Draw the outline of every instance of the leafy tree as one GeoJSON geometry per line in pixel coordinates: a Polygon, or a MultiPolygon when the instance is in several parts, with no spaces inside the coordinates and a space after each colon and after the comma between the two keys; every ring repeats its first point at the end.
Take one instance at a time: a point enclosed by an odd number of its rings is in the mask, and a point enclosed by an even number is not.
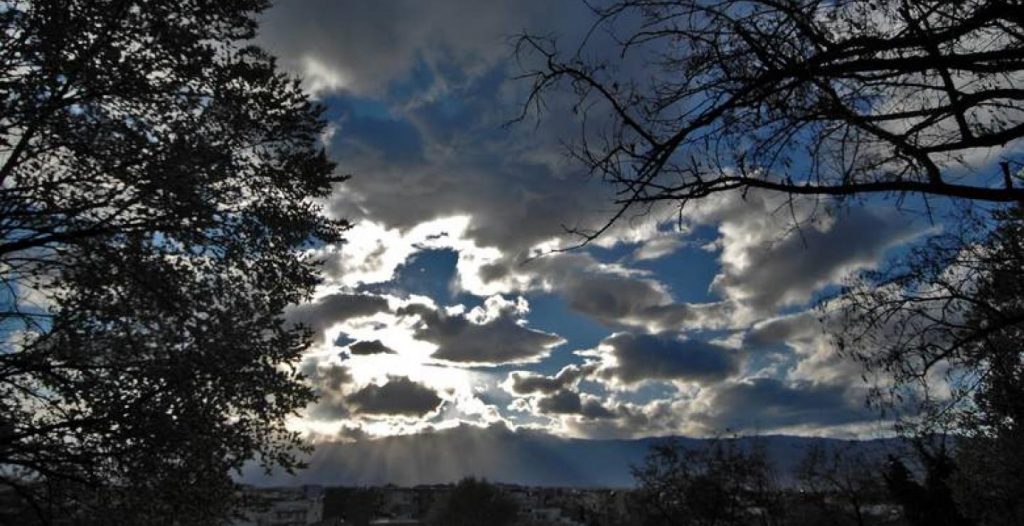
{"type": "Polygon", "coordinates": [[[917,457],[920,461],[924,477],[920,482],[899,457],[891,456],[884,471],[883,476],[890,494],[903,509],[904,518],[912,526],[938,525],[947,526],[969,526],[974,523],[962,514],[960,507],[954,498],[951,485],[957,469],[955,461],[947,448],[945,440],[939,440],[937,445],[918,438],[915,442],[917,457]]]}
{"type": "Polygon", "coordinates": [[[877,401],[895,408],[917,402],[932,418],[919,422],[924,425],[935,424],[940,431],[956,424],[975,429],[994,429],[1017,423],[1021,416],[1011,393],[1019,392],[1021,350],[1017,340],[1024,325],[1024,288],[1020,283],[1024,267],[1024,216],[1020,207],[998,210],[990,216],[969,214],[952,229],[935,236],[881,270],[865,273],[849,283],[836,310],[842,330],[835,335],[839,349],[864,363],[869,369],[882,371],[887,381],[876,394],[877,401]]]}
{"type": "Polygon", "coordinates": [[[906,410],[910,415],[901,422],[908,433],[924,438],[937,433],[952,435],[958,442],[949,462],[956,468],[951,483],[962,507],[984,524],[1011,524],[1024,519],[1024,481],[1021,474],[1024,469],[1024,405],[1024,348],[1020,345],[1024,334],[1024,209],[1018,206],[996,210],[992,215],[969,215],[956,229],[935,236],[893,266],[864,276],[843,295],[843,331],[836,336],[841,348],[871,369],[882,372],[887,382],[876,390],[875,399],[882,407],[906,410]]]}
{"type": "Polygon", "coordinates": [[[368,526],[371,520],[375,518],[382,507],[382,496],[379,490],[375,488],[356,488],[336,487],[338,488],[327,488],[324,500],[324,511],[323,516],[325,520],[340,518],[345,520],[353,526],[368,526]]]}
{"type": "Polygon", "coordinates": [[[832,523],[851,524],[862,526],[872,523],[866,512],[868,506],[883,500],[883,483],[878,463],[863,452],[857,451],[849,444],[843,446],[829,447],[813,443],[808,448],[796,469],[795,477],[802,495],[812,500],[822,513],[820,519],[827,519],[832,523]]]}
{"type": "Polygon", "coordinates": [[[285,419],[313,397],[291,365],[309,343],[309,331],[283,323],[283,307],[307,298],[317,282],[316,262],[301,253],[306,246],[337,241],[346,224],[322,216],[318,203],[338,179],[318,140],[325,125],[295,80],[279,72],[271,56],[249,44],[267,0],[12,0],[0,3],[0,279],[4,293],[0,301],[0,485],[16,493],[41,521],[62,518],[76,523],[131,524],[215,524],[229,514],[236,490],[229,474],[254,458],[265,466],[297,467],[299,436],[285,427],[285,419]]]}
{"type": "Polygon", "coordinates": [[[1024,208],[1017,206],[994,214],[998,225],[987,239],[981,261],[985,270],[977,283],[976,304],[967,313],[967,326],[972,328],[973,338],[964,353],[965,367],[970,368],[979,381],[971,394],[969,407],[961,412],[958,427],[961,431],[957,451],[960,500],[982,524],[1024,524],[1024,208]]]}
{"type": "Polygon", "coordinates": [[[496,486],[485,481],[469,477],[458,482],[447,497],[442,500],[428,513],[427,524],[439,526],[475,526],[479,525],[498,526],[507,526],[515,522],[518,514],[518,504],[496,486]]]}
{"type": "Polygon", "coordinates": [[[645,525],[651,526],[672,525],[716,526],[758,524],[769,525],[783,524],[784,514],[783,494],[774,469],[762,444],[757,442],[747,449],[737,440],[716,439],[702,447],[688,448],[675,441],[653,446],[642,465],[633,469],[638,488],[634,493],[634,504],[645,525]]]}
{"type": "Polygon", "coordinates": [[[617,210],[602,228],[579,232],[591,241],[632,209],[641,213],[660,203],[681,205],[720,192],[760,189],[799,195],[845,197],[870,194],[949,196],[984,202],[1012,202],[1024,199],[1017,154],[1009,154],[1001,168],[976,178],[953,174],[953,168],[979,148],[999,147],[1024,135],[1023,91],[1018,80],[1024,65],[1024,5],[1018,0],[668,0],[622,0],[593,3],[597,22],[574,54],[561,54],[553,40],[525,34],[516,47],[533,88],[523,113],[545,107],[544,95],[567,86],[578,99],[573,108],[585,114],[582,136],[571,154],[617,189],[617,210]],[[606,32],[619,46],[617,59],[609,62],[595,44],[606,32]]]}

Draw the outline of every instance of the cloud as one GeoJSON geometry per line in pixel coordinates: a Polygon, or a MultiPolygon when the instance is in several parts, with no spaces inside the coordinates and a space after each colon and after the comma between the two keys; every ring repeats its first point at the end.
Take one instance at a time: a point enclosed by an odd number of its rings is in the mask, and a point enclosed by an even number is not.
{"type": "Polygon", "coordinates": [[[395,351],[385,345],[379,340],[373,340],[371,341],[360,341],[349,345],[349,352],[353,355],[363,355],[386,354],[395,354],[395,351]]]}
{"type": "Polygon", "coordinates": [[[306,414],[307,418],[313,421],[322,421],[331,422],[349,418],[352,414],[351,408],[345,399],[331,394],[322,394],[320,399],[308,408],[306,414]]]}
{"type": "MultiPolygon", "coordinates": [[[[457,216],[442,217],[418,223],[406,229],[388,227],[382,223],[369,220],[359,221],[346,232],[345,241],[339,245],[330,245],[317,250],[313,255],[324,262],[323,269],[328,282],[350,290],[364,285],[384,283],[393,279],[397,270],[417,252],[434,248],[451,248],[462,238],[470,220],[468,216],[457,216]]],[[[458,248],[463,251],[472,248],[464,242],[458,248]]]]}
{"type": "Polygon", "coordinates": [[[653,331],[672,329],[679,330],[691,322],[696,326],[703,318],[702,313],[707,307],[673,302],[670,295],[661,284],[654,280],[607,274],[584,274],[568,281],[561,291],[570,307],[607,324],[644,326],[653,331]]]}
{"type": "Polygon", "coordinates": [[[578,393],[567,390],[560,390],[548,396],[543,397],[538,400],[537,405],[538,410],[543,413],[568,414],[580,413],[582,406],[580,397],[578,393]]]}
{"type": "Polygon", "coordinates": [[[382,385],[370,384],[348,396],[346,400],[360,413],[369,414],[398,415],[420,417],[437,409],[443,401],[434,390],[413,381],[405,377],[388,377],[387,382],[382,385]]]}
{"type": "Polygon", "coordinates": [[[723,297],[747,308],[753,318],[772,314],[777,308],[804,303],[817,291],[830,284],[837,283],[853,271],[874,266],[888,248],[911,239],[922,231],[919,227],[896,212],[864,206],[828,213],[828,203],[810,199],[797,199],[790,204],[784,195],[753,191],[743,194],[722,194],[706,199],[693,208],[688,218],[698,223],[718,225],[721,268],[710,288],[723,297]]]}
{"type": "Polygon", "coordinates": [[[826,327],[813,313],[807,311],[794,314],[770,318],[757,323],[745,334],[744,345],[753,348],[763,348],[795,341],[807,341],[825,335],[826,327]]]}
{"type": "Polygon", "coordinates": [[[588,419],[614,418],[616,415],[597,398],[592,395],[578,392],[579,383],[594,374],[599,364],[594,363],[568,365],[553,376],[547,376],[525,371],[513,371],[502,385],[505,390],[514,395],[527,397],[514,399],[513,407],[522,411],[532,411],[538,415],[561,415],[576,416],[588,419]]]}
{"type": "Polygon", "coordinates": [[[526,371],[515,371],[510,373],[504,385],[505,390],[513,394],[523,395],[530,394],[551,394],[563,389],[574,387],[584,378],[596,371],[596,364],[586,364],[580,365],[572,364],[563,368],[554,376],[546,376],[526,371]]]}
{"type": "MultiPolygon", "coordinates": [[[[610,187],[585,183],[579,167],[566,161],[561,139],[578,134],[580,118],[553,106],[543,126],[502,127],[518,110],[525,86],[507,81],[512,69],[504,36],[522,29],[568,24],[558,32],[582,31],[590,17],[555,17],[551,13],[585,9],[584,3],[504,0],[485,5],[469,0],[442,3],[309,0],[279,3],[267,14],[260,38],[285,64],[306,76],[306,87],[327,105],[331,130],[322,138],[342,172],[356,175],[331,195],[328,212],[355,222],[344,243],[315,250],[310,256],[324,260],[325,286],[345,290],[288,310],[287,319],[312,326],[321,340],[344,330],[352,356],[343,363],[315,365],[309,376],[323,397],[311,410],[313,420],[346,420],[372,435],[392,434],[468,418],[472,410],[493,420],[510,399],[528,409],[527,423],[562,421],[568,433],[634,435],[697,432],[759,416],[736,404],[759,395],[770,401],[775,421],[789,421],[802,412],[812,421],[824,419],[811,404],[814,393],[844,412],[857,397],[855,364],[839,358],[809,312],[779,316],[780,308],[802,305],[849,272],[874,265],[887,249],[914,236],[916,227],[901,217],[869,207],[811,217],[819,203],[798,200],[791,216],[784,197],[756,191],[710,196],[678,216],[682,232],[668,232],[662,208],[637,221],[623,221],[595,243],[599,247],[529,259],[543,249],[561,248],[576,240],[563,235],[562,225],[594,226],[607,217],[610,187]],[[527,295],[553,293],[570,309],[615,330],[579,364],[545,363],[545,374],[517,370],[504,377],[470,367],[540,363],[566,341],[558,334],[529,327],[527,295]],[[711,288],[715,300],[698,304],[677,301],[681,281],[630,266],[675,253],[701,225],[719,233],[706,257],[722,264],[711,288]],[[439,306],[448,299],[412,298],[395,275],[415,254],[439,248],[457,253],[455,278],[442,278],[455,299],[463,292],[485,299],[481,307],[439,306]],[[729,345],[706,341],[707,329],[729,329],[729,345]],[[400,426],[361,415],[403,415],[400,426]],[[734,378],[773,374],[775,384],[734,378]],[[774,361],[769,367],[750,357],[762,352],[774,361]],[[801,221],[801,231],[792,230],[793,215],[801,221]],[[431,421],[412,422],[422,414],[431,421]]],[[[562,332],[557,318],[548,325],[562,332]]]]}
{"type": "Polygon", "coordinates": [[[615,418],[615,413],[604,405],[595,397],[584,394],[582,397],[582,403],[579,414],[586,419],[608,419],[615,418]]]}
{"type": "MultiPolygon", "coordinates": [[[[447,64],[454,63],[471,72],[508,57],[507,36],[546,18],[560,19],[571,6],[552,5],[548,2],[503,0],[482,3],[471,0],[457,0],[440,3],[425,3],[412,0],[396,0],[382,3],[365,0],[338,2],[331,0],[305,0],[301,2],[277,2],[264,17],[260,41],[307,78],[307,88],[315,92],[344,89],[365,93],[381,92],[417,68],[424,77],[441,76],[447,64]]],[[[427,93],[445,87],[445,78],[420,88],[427,93]]]]}
{"type": "Polygon", "coordinates": [[[438,345],[433,358],[457,364],[489,366],[513,363],[529,363],[538,361],[549,354],[553,348],[564,343],[564,339],[557,335],[525,327],[523,317],[529,309],[525,299],[521,298],[514,302],[507,300],[499,295],[486,299],[484,306],[464,314],[450,313],[420,304],[412,304],[399,310],[399,315],[419,317],[419,322],[414,329],[414,335],[417,339],[438,345]]]}
{"type": "Polygon", "coordinates": [[[792,426],[807,427],[824,427],[872,420],[877,416],[865,407],[863,398],[851,398],[844,387],[806,382],[787,383],[775,378],[756,378],[743,381],[721,385],[710,391],[710,395],[702,402],[706,408],[691,415],[692,420],[700,423],[710,430],[775,430],[792,426]]]}
{"type": "Polygon", "coordinates": [[[632,257],[633,261],[642,261],[658,259],[672,254],[687,244],[680,233],[666,233],[643,243],[638,249],[633,252],[632,257]]]}
{"type": "Polygon", "coordinates": [[[638,327],[650,332],[673,330],[720,327],[728,322],[732,306],[728,301],[697,304],[676,302],[666,287],[647,272],[628,268],[617,264],[601,263],[585,252],[550,254],[521,265],[516,265],[508,261],[495,262],[475,269],[483,282],[489,282],[500,290],[509,289],[523,291],[541,290],[558,293],[573,310],[589,316],[606,325],[614,327],[638,327]]]}
{"type": "Polygon", "coordinates": [[[301,367],[300,371],[317,392],[340,392],[344,386],[350,383],[353,379],[349,370],[346,366],[337,364],[320,364],[315,360],[310,359],[305,361],[301,367]]]}
{"type": "Polygon", "coordinates": [[[591,395],[568,390],[561,390],[552,394],[538,398],[536,402],[536,409],[539,414],[550,415],[576,416],[585,419],[609,419],[616,418],[616,413],[604,406],[599,399],[591,395]]]}
{"type": "Polygon", "coordinates": [[[829,304],[822,310],[805,311],[766,319],[754,325],[744,336],[743,346],[752,353],[784,349],[794,353],[794,362],[786,372],[786,378],[793,381],[825,385],[846,386],[847,389],[864,391],[867,387],[862,378],[875,376],[851,355],[842,353],[835,345],[831,336],[842,329],[833,304],[829,304]]]}
{"type": "Polygon", "coordinates": [[[340,169],[355,176],[332,196],[329,211],[336,216],[376,222],[393,231],[408,232],[425,223],[446,217],[459,216],[471,218],[462,237],[478,247],[496,249],[500,254],[516,260],[538,245],[563,236],[562,225],[580,221],[595,222],[603,216],[602,205],[608,201],[608,188],[574,177],[576,168],[561,161],[561,148],[553,137],[524,137],[518,132],[495,134],[509,116],[496,113],[495,107],[508,107],[500,101],[490,100],[497,94],[462,93],[443,106],[465,107],[473,116],[454,123],[430,122],[435,116],[405,115],[406,119],[419,127],[422,143],[399,153],[394,151],[396,144],[380,145],[364,129],[340,127],[328,147],[340,161],[340,169]],[[423,127],[437,127],[455,136],[446,137],[424,131],[423,127]],[[536,157],[547,150],[554,159],[536,157]],[[404,162],[390,162],[396,155],[404,162]],[[468,143],[473,151],[463,151],[468,143]]]}
{"type": "Polygon", "coordinates": [[[323,89],[334,133],[327,137],[329,149],[343,171],[356,175],[333,195],[330,212],[356,221],[368,220],[404,232],[441,217],[460,215],[474,218],[467,239],[514,256],[563,233],[562,225],[602,218],[609,189],[601,184],[586,185],[578,167],[566,162],[560,138],[575,130],[578,120],[568,109],[558,110],[569,117],[544,128],[502,126],[518,114],[529,84],[508,81],[515,74],[509,38],[525,28],[568,23],[579,33],[587,29],[586,5],[570,2],[502,0],[486,3],[462,0],[435,5],[407,0],[389,3],[312,1],[278,3],[264,18],[260,42],[308,80],[307,84],[323,89]]]}
{"type": "Polygon", "coordinates": [[[608,413],[598,418],[562,418],[563,432],[569,435],[590,438],[629,438],[672,435],[709,436],[727,432],[783,433],[801,435],[815,435],[839,433],[861,435],[878,431],[872,427],[877,421],[877,414],[865,407],[859,393],[847,390],[842,386],[818,384],[810,382],[788,382],[774,378],[763,377],[709,384],[693,394],[681,394],[638,402],[612,401],[601,406],[608,413]]]}
{"type": "Polygon", "coordinates": [[[347,366],[333,363],[320,363],[315,357],[304,361],[299,370],[306,378],[318,399],[307,408],[305,416],[316,421],[335,421],[349,417],[351,413],[350,408],[345,399],[345,390],[353,383],[353,377],[350,370],[347,366]]]}
{"type": "Polygon", "coordinates": [[[676,380],[703,383],[720,381],[739,372],[739,358],[735,350],[709,342],[684,338],[677,333],[645,334],[617,333],[601,341],[596,351],[585,351],[581,355],[598,357],[602,364],[598,371],[599,376],[619,384],[633,385],[650,380],[676,380]]]}
{"type": "MultiPolygon", "coordinates": [[[[600,404],[590,404],[597,410],[589,415],[581,414],[581,418],[564,418],[560,421],[565,427],[565,432],[571,435],[589,438],[629,438],[672,435],[692,435],[702,433],[703,429],[698,429],[688,421],[689,400],[675,398],[650,400],[644,403],[616,402],[607,407],[600,404]]],[[[587,402],[580,413],[588,413],[587,402]]],[[[597,402],[592,396],[588,401],[597,402]]]]}
{"type": "Polygon", "coordinates": [[[360,294],[337,293],[321,297],[310,303],[294,306],[288,309],[285,314],[286,319],[293,323],[300,323],[307,326],[314,331],[314,335],[322,341],[323,333],[332,326],[350,319],[388,311],[389,307],[387,299],[379,296],[360,294]]]}
{"type": "MultiPolygon", "coordinates": [[[[329,150],[341,161],[341,169],[356,176],[333,194],[330,213],[356,221],[346,244],[321,253],[329,277],[348,287],[389,281],[397,268],[425,242],[459,251],[459,287],[476,295],[524,293],[553,283],[563,290],[575,308],[605,324],[638,326],[657,331],[708,321],[705,307],[674,303],[670,294],[654,280],[620,276],[574,257],[551,258],[557,261],[520,268],[521,260],[544,243],[566,244],[562,224],[593,225],[605,219],[610,187],[586,183],[578,167],[565,161],[561,138],[577,132],[578,117],[568,113],[540,129],[527,126],[506,129],[501,126],[517,113],[525,86],[508,82],[507,42],[495,38],[498,27],[506,27],[505,36],[526,27],[515,20],[545,23],[556,19],[561,31],[586,31],[588,16],[552,17],[552,12],[570,11],[582,16],[587,10],[583,4],[503,1],[486,9],[471,1],[460,7],[400,3],[402,7],[314,2],[280,4],[267,15],[263,39],[276,53],[313,68],[314,82],[342,90],[329,99],[335,131],[329,140],[329,150]],[[453,216],[464,219],[462,224],[447,231],[446,241],[431,241],[426,226],[453,216]],[[601,297],[601,287],[611,287],[619,303],[601,297]],[[472,18],[472,35],[457,21],[472,18]],[[565,266],[576,260],[591,269],[580,276],[581,266],[565,266]],[[436,45],[451,47],[439,54],[436,45]],[[292,38],[300,30],[304,39],[292,38]],[[503,266],[503,273],[489,272],[503,266]]],[[[671,249],[671,237],[655,228],[641,232],[629,225],[616,228],[598,243],[613,243],[621,237],[637,241],[660,236],[641,257],[652,258],[671,249]]]]}

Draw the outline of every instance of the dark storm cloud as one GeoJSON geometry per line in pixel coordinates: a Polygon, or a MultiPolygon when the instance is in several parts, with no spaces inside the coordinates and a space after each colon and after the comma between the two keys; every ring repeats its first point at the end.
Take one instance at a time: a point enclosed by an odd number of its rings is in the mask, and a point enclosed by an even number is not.
{"type": "Polygon", "coordinates": [[[353,380],[349,370],[346,366],[338,364],[320,364],[315,360],[311,359],[305,361],[300,368],[300,372],[305,376],[307,380],[314,389],[319,392],[340,392],[344,386],[348,384],[353,380]]]}
{"type": "Polygon", "coordinates": [[[543,415],[575,415],[587,419],[611,419],[617,416],[614,412],[606,407],[595,397],[568,390],[561,390],[548,395],[538,398],[536,404],[537,411],[543,415]]]}
{"type": "Polygon", "coordinates": [[[322,364],[314,359],[307,359],[300,367],[300,371],[306,378],[318,399],[307,408],[306,415],[313,420],[333,421],[349,417],[351,412],[344,395],[345,388],[352,384],[353,378],[350,371],[346,366],[338,364],[322,364]]]}
{"type": "Polygon", "coordinates": [[[383,297],[367,295],[338,293],[322,297],[311,303],[291,307],[286,312],[285,316],[291,323],[300,323],[311,328],[317,338],[322,338],[324,330],[335,324],[353,318],[372,315],[381,312],[386,312],[389,308],[387,300],[383,297]]]}
{"type": "Polygon", "coordinates": [[[555,376],[545,376],[525,371],[517,371],[510,373],[506,384],[508,389],[514,394],[522,395],[539,393],[550,394],[566,388],[575,387],[582,379],[596,371],[596,364],[572,365],[562,368],[555,376]]]}
{"type": "MultiPolygon", "coordinates": [[[[493,102],[473,111],[475,119],[450,132],[450,138],[428,137],[424,161],[415,163],[394,163],[384,149],[366,150],[358,154],[350,149],[351,145],[372,146],[371,140],[351,135],[357,131],[341,127],[333,140],[332,151],[339,151],[340,169],[357,175],[345,184],[346,192],[334,195],[330,210],[339,216],[357,219],[365,218],[407,231],[428,220],[455,215],[469,215],[472,220],[466,235],[480,246],[495,247],[511,257],[528,252],[534,245],[563,234],[561,225],[580,221],[595,222],[603,215],[600,210],[608,195],[607,188],[572,177],[577,169],[560,162],[561,148],[535,138],[522,138],[517,130],[496,135],[508,116],[493,113],[503,104],[493,102]],[[472,144],[472,151],[464,151],[464,144],[472,144]],[[574,182],[566,185],[567,176],[574,182]]],[[[480,102],[473,93],[465,93],[446,103],[458,106],[480,102]]],[[[399,156],[408,159],[419,154],[409,151],[399,156]]],[[[416,121],[420,129],[433,123],[416,121]]]]}
{"type": "Polygon", "coordinates": [[[395,351],[385,345],[379,340],[374,340],[370,341],[360,341],[349,345],[349,352],[354,355],[394,354],[395,354],[395,351]]]}
{"type": "Polygon", "coordinates": [[[567,414],[572,414],[579,413],[582,408],[582,404],[579,394],[575,392],[566,390],[561,390],[539,399],[537,403],[538,410],[542,413],[567,414]]]}
{"type": "Polygon", "coordinates": [[[739,358],[734,350],[708,342],[682,338],[676,333],[648,334],[617,333],[603,340],[600,347],[606,349],[597,353],[604,363],[599,372],[602,377],[615,380],[624,384],[634,384],[647,380],[680,380],[706,383],[722,380],[736,373],[739,367],[739,358]]]}
{"type": "Polygon", "coordinates": [[[673,303],[670,296],[656,280],[606,274],[582,274],[568,281],[562,290],[564,296],[570,307],[607,324],[632,325],[643,325],[657,331],[670,329],[679,330],[689,323],[698,321],[701,317],[701,308],[686,304],[673,303]]]}
{"type": "Polygon", "coordinates": [[[797,382],[789,384],[776,378],[757,378],[741,382],[719,385],[708,402],[708,410],[691,415],[694,420],[700,422],[710,429],[731,429],[735,430],[774,429],[790,426],[830,426],[871,420],[875,415],[864,407],[862,393],[850,397],[843,386],[816,384],[808,382],[797,382]]]}
{"type": "MultiPolygon", "coordinates": [[[[345,171],[359,174],[336,196],[335,211],[345,217],[362,216],[402,230],[449,213],[473,216],[468,235],[482,246],[496,246],[508,256],[508,267],[533,245],[561,234],[561,225],[589,225],[606,216],[607,188],[570,177],[573,167],[562,162],[561,139],[577,134],[576,120],[552,115],[539,130],[531,126],[501,131],[517,104],[516,89],[511,89],[503,63],[508,53],[503,37],[521,30],[526,22],[558,21],[560,33],[584,30],[588,16],[553,17],[550,2],[500,2],[482,7],[478,2],[460,1],[429,5],[412,2],[386,3],[284,2],[268,14],[264,37],[271,49],[297,62],[313,56],[347,74],[359,96],[345,98],[345,107],[374,106],[373,112],[347,111],[332,142],[345,171]],[[292,38],[297,30],[304,38],[292,38]]],[[[838,275],[839,269],[869,263],[906,228],[906,222],[859,212],[840,218],[832,231],[806,227],[801,235],[786,232],[790,226],[765,221],[779,206],[754,192],[747,201],[736,198],[705,218],[706,222],[728,224],[739,238],[752,236],[757,241],[742,249],[744,265],[728,261],[715,287],[728,297],[742,298],[757,309],[800,300],[838,275]]],[[[597,275],[590,280],[566,283],[566,299],[577,309],[605,323],[647,324],[649,330],[679,329],[683,324],[729,314],[719,309],[705,317],[697,306],[672,303],[652,280],[597,275]]],[[[645,257],[653,257],[673,248],[670,244],[645,257]]],[[[525,271],[543,273],[539,266],[525,271]]]]}
{"type": "Polygon", "coordinates": [[[592,397],[591,397],[584,397],[582,401],[582,405],[579,412],[579,415],[587,419],[611,419],[616,417],[615,413],[604,405],[597,399],[592,397]]]}
{"type": "MultiPolygon", "coordinates": [[[[604,417],[564,421],[574,434],[593,437],[637,437],[668,434],[709,435],[725,432],[792,432],[793,428],[818,430],[847,425],[861,425],[874,421],[878,415],[864,407],[864,390],[841,384],[827,384],[801,380],[789,381],[776,378],[761,377],[736,381],[728,380],[704,385],[697,396],[674,396],[670,398],[654,398],[641,403],[619,401],[596,406],[604,417]]],[[[583,395],[581,415],[587,412],[587,401],[599,402],[595,397],[583,395]]]]}
{"type": "Polygon", "coordinates": [[[418,316],[420,321],[413,334],[417,339],[435,344],[439,347],[432,356],[437,359],[460,364],[475,365],[497,365],[509,363],[524,363],[536,361],[550,353],[551,349],[563,343],[563,339],[558,335],[523,327],[521,320],[513,311],[505,309],[496,312],[494,316],[488,319],[473,321],[460,314],[451,315],[422,304],[415,304],[399,309],[399,315],[418,316]]]}
{"type": "Polygon", "coordinates": [[[588,397],[581,412],[582,419],[574,419],[566,421],[570,429],[576,434],[590,437],[615,438],[630,438],[671,434],[693,434],[695,430],[689,424],[687,414],[687,406],[676,401],[667,399],[655,399],[643,404],[626,403],[620,402],[607,407],[599,402],[596,398],[588,397]]]}
{"type": "Polygon", "coordinates": [[[352,416],[352,411],[350,406],[343,397],[333,396],[322,396],[317,402],[311,405],[306,414],[309,419],[316,421],[336,421],[348,418],[352,416]]]}
{"type": "Polygon", "coordinates": [[[347,400],[359,413],[391,415],[422,416],[435,410],[440,406],[442,400],[435,391],[406,377],[388,377],[387,383],[380,385],[370,384],[348,396],[347,400]]]}

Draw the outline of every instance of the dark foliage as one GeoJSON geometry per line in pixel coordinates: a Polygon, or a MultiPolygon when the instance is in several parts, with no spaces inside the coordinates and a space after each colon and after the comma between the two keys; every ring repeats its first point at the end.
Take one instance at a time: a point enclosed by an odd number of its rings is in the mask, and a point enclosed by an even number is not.
{"type": "Polygon", "coordinates": [[[970,393],[971,409],[960,412],[959,426],[962,430],[957,450],[960,500],[982,524],[1024,524],[1024,206],[996,212],[997,226],[985,243],[987,250],[980,262],[986,268],[977,285],[977,305],[967,312],[967,323],[976,334],[965,353],[966,365],[978,374],[977,387],[970,393]]]}
{"type": "Polygon", "coordinates": [[[287,468],[298,466],[299,436],[285,428],[284,419],[310,401],[312,395],[290,363],[296,359],[310,340],[305,330],[284,325],[282,308],[307,297],[316,283],[316,262],[299,254],[309,244],[337,241],[345,224],[322,217],[315,199],[326,197],[336,177],[318,142],[324,123],[295,81],[277,71],[273,59],[249,43],[266,0],[13,0],[0,3],[0,280],[3,284],[0,369],[0,484],[16,493],[41,521],[60,518],[77,523],[130,524],[215,524],[229,514],[236,490],[228,474],[250,459],[287,468]]]}
{"type": "Polygon", "coordinates": [[[870,369],[881,372],[888,382],[877,389],[875,399],[882,408],[902,408],[911,414],[901,422],[910,435],[950,434],[957,442],[953,452],[935,458],[947,459],[955,473],[949,475],[955,496],[967,515],[984,524],[1013,524],[1024,520],[1024,435],[1021,427],[1024,416],[1024,294],[1024,210],[1020,206],[997,210],[990,216],[968,216],[953,230],[933,237],[893,266],[865,276],[843,295],[843,331],[836,336],[841,349],[862,361],[870,369]]]}
{"type": "Polygon", "coordinates": [[[654,446],[642,465],[633,469],[638,486],[632,503],[645,526],[691,525],[698,526],[759,524],[764,526],[785,524],[785,505],[782,488],[775,471],[762,447],[757,445],[745,450],[738,441],[719,439],[708,445],[698,448],[686,448],[675,442],[654,446]]]}
{"type": "Polygon", "coordinates": [[[848,524],[860,526],[876,523],[866,510],[869,506],[885,502],[887,498],[880,467],[877,461],[862,452],[855,451],[853,447],[838,446],[831,448],[819,445],[810,445],[794,474],[803,500],[818,511],[817,520],[827,520],[831,524],[848,524]]]}
{"type": "Polygon", "coordinates": [[[483,480],[467,477],[456,484],[449,495],[440,502],[429,512],[426,523],[436,526],[507,526],[515,522],[518,514],[518,506],[512,498],[502,492],[500,488],[483,480]]]}
{"type": "Polygon", "coordinates": [[[338,487],[327,489],[325,494],[323,516],[325,521],[339,518],[354,526],[368,526],[371,520],[377,517],[382,505],[382,498],[380,492],[374,488],[355,488],[338,487]]]}
{"type": "Polygon", "coordinates": [[[956,471],[956,463],[944,446],[930,450],[919,442],[917,449],[924,472],[923,481],[918,481],[900,458],[890,457],[883,474],[888,489],[895,502],[902,506],[903,516],[910,526],[934,525],[939,526],[970,526],[973,522],[965,518],[953,496],[951,484],[956,471]]]}

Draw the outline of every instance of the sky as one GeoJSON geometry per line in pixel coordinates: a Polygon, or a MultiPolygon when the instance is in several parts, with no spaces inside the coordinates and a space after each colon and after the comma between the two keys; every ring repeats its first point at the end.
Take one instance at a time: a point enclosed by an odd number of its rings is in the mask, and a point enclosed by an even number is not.
{"type": "MultiPolygon", "coordinates": [[[[512,51],[513,36],[521,32],[555,35],[568,46],[584,37],[592,19],[582,2],[448,0],[443,2],[294,0],[280,3],[263,16],[259,43],[279,57],[281,67],[303,77],[306,90],[326,107],[328,127],[322,138],[340,173],[353,174],[325,203],[326,213],[353,222],[343,244],[320,247],[312,255],[324,260],[323,283],[311,302],[288,309],[287,319],[311,326],[317,339],[299,366],[321,397],[291,424],[322,441],[346,441],[469,426],[533,429],[568,438],[629,438],[671,435],[706,436],[730,431],[863,438],[883,432],[885,425],[865,404],[867,389],[857,364],[839,356],[824,331],[818,302],[852,273],[874,267],[934,226],[873,201],[826,215],[807,201],[783,208],[782,196],[765,193],[717,194],[683,210],[667,209],[623,221],[586,247],[557,252],[580,242],[565,227],[597,227],[612,209],[608,186],[586,178],[582,168],[566,155],[565,142],[577,135],[581,118],[556,94],[542,117],[508,125],[522,110],[530,82],[514,79],[522,70],[512,51]]],[[[597,35],[590,49],[613,49],[597,35]]]]}

